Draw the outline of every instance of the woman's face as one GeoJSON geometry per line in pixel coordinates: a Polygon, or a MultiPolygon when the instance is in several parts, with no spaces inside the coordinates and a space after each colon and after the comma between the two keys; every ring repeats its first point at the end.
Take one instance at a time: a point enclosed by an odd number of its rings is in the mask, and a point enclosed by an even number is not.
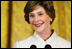
{"type": "Polygon", "coordinates": [[[50,23],[51,19],[46,13],[43,7],[39,5],[37,6],[36,7],[32,12],[29,12],[29,21],[33,28],[36,32],[42,32],[46,30],[50,27],[50,23]]]}

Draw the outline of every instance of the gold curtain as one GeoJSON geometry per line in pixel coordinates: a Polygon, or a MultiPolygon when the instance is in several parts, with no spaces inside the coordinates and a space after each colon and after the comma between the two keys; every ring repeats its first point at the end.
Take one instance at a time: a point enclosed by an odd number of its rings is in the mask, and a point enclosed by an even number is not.
{"type": "MultiPolygon", "coordinates": [[[[9,11],[8,13],[9,9],[9,6],[8,8],[9,4],[10,1],[1,1],[1,48],[8,48],[8,44],[10,43],[11,47],[10,45],[10,49],[13,45],[15,41],[24,39],[28,37],[33,34],[34,31],[30,24],[27,23],[24,19],[24,8],[27,2],[28,1],[12,1],[12,10],[11,13],[12,11],[11,15],[12,14],[11,18],[11,22],[10,22],[11,24],[11,25],[8,23],[10,20],[9,19],[9,11]],[[11,31],[10,28],[9,30],[8,28],[9,24],[11,27],[11,31]],[[9,37],[9,33],[12,35],[10,36],[9,37]],[[10,40],[10,42],[7,41],[10,40]],[[10,32],[7,32],[9,31],[10,30],[10,32]]],[[[54,6],[56,14],[56,17],[52,25],[51,26],[52,29],[56,29],[55,30],[57,34],[58,35],[67,40],[71,42],[71,1],[54,1],[54,6]]]]}
{"type": "Polygon", "coordinates": [[[8,6],[8,2],[10,1],[1,1],[1,48],[6,48],[8,46],[6,46],[8,42],[7,41],[8,37],[7,39],[8,30],[7,32],[8,28],[7,30],[8,26],[8,8],[9,10],[8,6]]]}

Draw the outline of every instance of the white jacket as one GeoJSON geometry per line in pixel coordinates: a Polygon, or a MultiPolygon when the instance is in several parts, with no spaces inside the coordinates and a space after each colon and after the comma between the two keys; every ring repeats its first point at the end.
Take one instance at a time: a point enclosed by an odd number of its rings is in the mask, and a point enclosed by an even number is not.
{"type": "Polygon", "coordinates": [[[56,32],[54,31],[50,38],[45,41],[44,41],[35,31],[33,35],[25,39],[18,41],[15,42],[12,48],[30,48],[31,45],[34,45],[38,48],[45,48],[45,45],[48,44],[53,48],[71,48],[71,43],[68,41],[56,35],[56,32]]]}

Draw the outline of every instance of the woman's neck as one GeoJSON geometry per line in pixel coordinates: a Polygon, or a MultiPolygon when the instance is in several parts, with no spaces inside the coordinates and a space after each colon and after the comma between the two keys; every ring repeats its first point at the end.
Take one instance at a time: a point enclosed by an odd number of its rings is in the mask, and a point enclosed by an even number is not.
{"type": "Polygon", "coordinates": [[[38,33],[37,33],[45,42],[52,34],[52,33],[50,29],[45,30],[44,32],[38,33]]]}

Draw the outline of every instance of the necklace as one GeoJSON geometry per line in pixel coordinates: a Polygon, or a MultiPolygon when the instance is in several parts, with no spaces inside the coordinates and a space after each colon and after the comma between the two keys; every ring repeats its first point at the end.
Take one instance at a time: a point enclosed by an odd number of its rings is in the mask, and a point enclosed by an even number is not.
{"type": "Polygon", "coordinates": [[[48,38],[44,39],[44,41],[45,41],[51,37],[52,33],[52,31],[50,35],[48,38]]]}

